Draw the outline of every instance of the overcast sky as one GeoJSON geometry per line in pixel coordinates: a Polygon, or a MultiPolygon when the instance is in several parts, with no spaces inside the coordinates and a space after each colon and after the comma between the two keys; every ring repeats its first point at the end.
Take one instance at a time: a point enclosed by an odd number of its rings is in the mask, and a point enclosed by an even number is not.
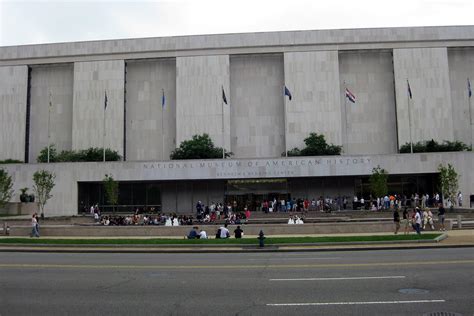
{"type": "Polygon", "coordinates": [[[350,1],[336,0],[192,0],[119,1],[107,0],[92,1],[72,0],[56,1],[34,0],[0,0],[0,46],[92,40],[183,35],[295,30],[355,28],[407,26],[456,25],[474,25],[474,0],[393,0],[389,1],[355,0],[350,1]]]}

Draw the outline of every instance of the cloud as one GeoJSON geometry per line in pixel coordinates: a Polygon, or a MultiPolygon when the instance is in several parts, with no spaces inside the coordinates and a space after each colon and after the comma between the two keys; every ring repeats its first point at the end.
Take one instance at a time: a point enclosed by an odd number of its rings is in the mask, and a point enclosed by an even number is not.
{"type": "Polygon", "coordinates": [[[327,1],[299,0],[286,1],[276,0],[229,0],[225,1],[205,0],[116,1],[112,0],[90,1],[69,0],[61,1],[30,0],[24,1],[0,0],[0,46],[36,43],[163,36],[231,33],[294,30],[405,26],[440,25],[461,25],[472,24],[471,14],[474,10],[474,1],[466,0],[400,0],[396,2],[365,0],[352,1],[336,0],[327,1]]]}

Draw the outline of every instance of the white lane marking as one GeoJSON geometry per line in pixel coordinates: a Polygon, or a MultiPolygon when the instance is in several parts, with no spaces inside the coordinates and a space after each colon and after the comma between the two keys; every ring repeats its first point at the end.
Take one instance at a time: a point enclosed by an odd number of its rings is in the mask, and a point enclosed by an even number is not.
{"type": "Polygon", "coordinates": [[[304,303],[297,303],[265,304],[268,306],[319,306],[342,305],[363,305],[386,304],[404,304],[427,303],[444,303],[445,300],[438,299],[440,300],[424,300],[402,301],[389,301],[355,302],[326,302],[304,303]]]}
{"type": "Polygon", "coordinates": [[[368,276],[364,277],[347,277],[327,278],[302,278],[282,279],[269,279],[269,281],[320,281],[341,280],[355,280],[376,279],[401,279],[406,277],[404,276],[368,276]]]}
{"type": "Polygon", "coordinates": [[[342,259],[339,257],[329,257],[319,258],[301,257],[292,257],[288,258],[250,258],[247,260],[252,261],[256,261],[275,260],[329,260],[342,259]]]}

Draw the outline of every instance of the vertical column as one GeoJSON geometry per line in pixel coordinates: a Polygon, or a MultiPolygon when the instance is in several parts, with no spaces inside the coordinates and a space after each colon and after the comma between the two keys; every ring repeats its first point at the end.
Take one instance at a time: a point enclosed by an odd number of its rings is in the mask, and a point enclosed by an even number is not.
{"type": "Polygon", "coordinates": [[[239,55],[231,57],[231,104],[230,108],[232,115],[231,130],[232,150],[236,158],[249,158],[280,157],[285,150],[284,96],[283,92],[284,80],[284,67],[283,54],[263,55],[239,55]]]}
{"type": "Polygon", "coordinates": [[[49,95],[51,94],[50,127],[50,143],[55,144],[57,151],[72,149],[72,117],[73,95],[73,64],[63,66],[46,66],[32,67],[31,74],[30,103],[30,137],[29,162],[35,162],[41,150],[47,146],[48,142],[48,111],[50,99],[49,95]]]}
{"type": "Polygon", "coordinates": [[[287,101],[288,136],[287,134],[288,146],[288,150],[297,147],[301,149],[305,147],[304,140],[312,131],[324,135],[327,142],[342,146],[341,106],[339,90],[339,70],[338,55],[337,51],[326,51],[322,52],[297,52],[284,54],[285,76],[285,83],[291,91],[293,96],[292,101],[287,101]]]}
{"type": "Polygon", "coordinates": [[[397,139],[393,66],[391,52],[374,51],[372,52],[341,52],[339,56],[340,82],[340,92],[344,115],[343,123],[345,132],[344,139],[345,154],[389,154],[397,152],[397,139]],[[346,86],[356,97],[356,103],[348,102],[345,96],[346,86]]]}
{"type": "Polygon", "coordinates": [[[447,48],[415,48],[413,49],[397,49],[393,50],[397,112],[397,119],[399,146],[409,142],[408,102],[407,93],[407,78],[409,81],[413,97],[410,101],[412,138],[414,143],[433,139],[437,141],[453,140],[453,115],[447,51],[447,48]]]}
{"type": "Polygon", "coordinates": [[[471,90],[474,90],[474,48],[453,48],[448,51],[449,71],[451,92],[451,96],[453,111],[453,116],[454,140],[461,141],[468,145],[470,145],[474,138],[474,126],[471,125],[474,123],[474,96],[469,99],[468,93],[467,80],[469,77],[471,85],[471,90]]]}
{"type": "Polygon", "coordinates": [[[7,66],[5,67],[0,67],[0,160],[8,159],[25,160],[25,144],[26,122],[26,106],[27,98],[28,70],[28,66],[7,66]]]}
{"type": "Polygon", "coordinates": [[[161,60],[127,62],[126,102],[127,106],[126,131],[127,161],[139,160],[168,160],[171,152],[175,147],[176,129],[176,59],[165,59],[161,60]],[[166,104],[162,105],[162,95],[164,91],[166,104]],[[164,137],[161,136],[164,131],[164,137]]]}
{"type": "Polygon", "coordinates": [[[230,151],[230,114],[229,107],[232,107],[232,101],[229,97],[229,55],[221,55],[218,56],[177,57],[176,62],[176,145],[178,147],[182,141],[190,139],[193,135],[207,133],[211,138],[216,146],[225,148],[230,151]],[[226,92],[229,105],[222,106],[222,86],[226,92]],[[221,137],[223,129],[225,137],[221,137]],[[224,120],[221,118],[224,114],[224,120]]]}
{"type": "Polygon", "coordinates": [[[74,68],[74,89],[73,112],[73,124],[72,145],[73,149],[85,149],[91,147],[103,147],[104,93],[106,90],[108,100],[106,113],[105,126],[106,133],[105,142],[105,147],[116,151],[123,156],[124,118],[124,60],[111,61],[79,62],[75,63],[74,68]]]}

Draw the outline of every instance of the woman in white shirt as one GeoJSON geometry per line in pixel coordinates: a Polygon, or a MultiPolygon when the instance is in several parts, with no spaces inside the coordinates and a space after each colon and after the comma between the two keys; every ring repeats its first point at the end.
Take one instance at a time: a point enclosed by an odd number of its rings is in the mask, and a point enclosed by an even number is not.
{"type": "Polygon", "coordinates": [[[36,218],[37,214],[35,212],[32,216],[31,224],[32,226],[32,231],[30,237],[40,237],[38,227],[38,222],[36,218]]]}

